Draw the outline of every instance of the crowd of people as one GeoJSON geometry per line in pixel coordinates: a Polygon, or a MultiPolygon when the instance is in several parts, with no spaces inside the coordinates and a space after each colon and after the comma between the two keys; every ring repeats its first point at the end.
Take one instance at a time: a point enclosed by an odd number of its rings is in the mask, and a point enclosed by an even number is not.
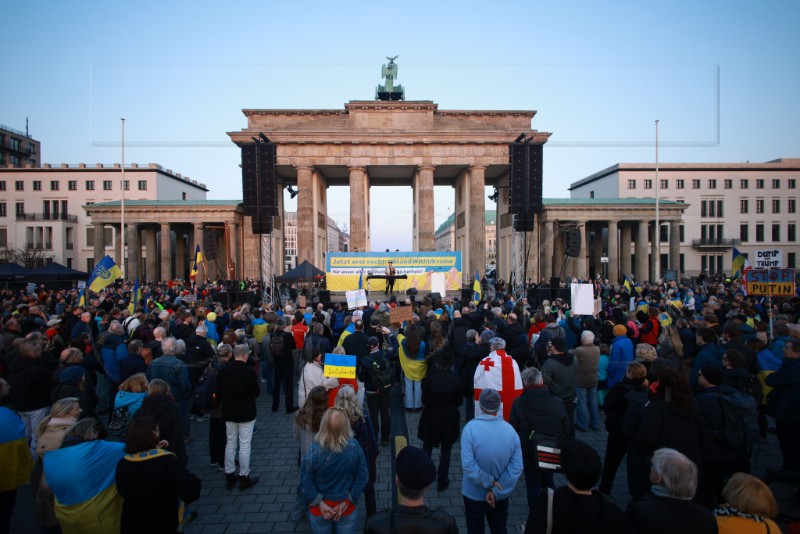
{"type": "Polygon", "coordinates": [[[510,494],[524,476],[528,502],[527,532],[673,532],[682,525],[698,532],[741,532],[752,523],[774,530],[778,508],[768,486],[750,475],[753,450],[771,431],[777,434],[786,474],[800,472],[800,298],[768,300],[749,296],[735,283],[613,285],[596,281],[600,313],[574,316],[568,303],[557,298],[536,302],[502,293],[478,302],[427,296],[389,299],[351,310],[342,305],[221,304],[215,288],[193,289],[174,283],[147,285],[147,297],[135,303],[130,283],[105,289],[80,306],[78,290],[3,291],[0,408],[0,533],[8,531],[18,488],[32,482],[38,519],[45,532],[176,532],[199,513],[191,506],[200,496],[200,480],[188,470],[187,444],[207,421],[209,463],[219,469],[227,490],[246,491],[260,481],[251,471],[251,446],[257,423],[257,399],[265,389],[273,409],[290,415],[297,440],[298,479],[292,518],[309,521],[313,531],[354,531],[362,493],[368,532],[455,532],[453,518],[424,504],[425,490],[435,482],[438,493],[459,483],[468,532],[505,532],[510,494]],[[423,447],[406,447],[395,459],[399,507],[391,512],[377,511],[375,486],[379,453],[392,445],[391,393],[398,390],[407,413],[421,412],[416,433],[423,447]],[[329,354],[356,356],[353,377],[327,377],[324,358],[329,354]],[[623,460],[627,466],[626,488],[633,501],[623,513],[609,498],[623,460]],[[605,458],[578,437],[602,425],[608,432],[605,458]],[[460,439],[461,480],[450,475],[451,452],[460,439]],[[394,308],[412,306],[412,320],[393,321],[394,308]],[[568,485],[555,489],[555,473],[564,473],[568,485]]]}

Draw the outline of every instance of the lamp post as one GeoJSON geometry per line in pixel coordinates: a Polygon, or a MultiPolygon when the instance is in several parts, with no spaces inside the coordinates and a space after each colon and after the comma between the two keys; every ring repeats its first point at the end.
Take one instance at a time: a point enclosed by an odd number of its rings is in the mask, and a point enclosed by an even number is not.
{"type": "Polygon", "coordinates": [[[122,273],[123,282],[125,277],[125,244],[126,235],[125,230],[125,143],[125,119],[121,117],[122,137],[121,147],[122,151],[121,160],[121,192],[121,229],[120,236],[121,240],[120,253],[120,263],[119,267],[122,273]]]}
{"type": "Polygon", "coordinates": [[[655,120],[655,204],[655,230],[654,228],[655,256],[653,259],[654,263],[654,282],[657,282],[660,277],[660,230],[659,207],[659,186],[658,147],[658,132],[659,120],[655,120]]]}

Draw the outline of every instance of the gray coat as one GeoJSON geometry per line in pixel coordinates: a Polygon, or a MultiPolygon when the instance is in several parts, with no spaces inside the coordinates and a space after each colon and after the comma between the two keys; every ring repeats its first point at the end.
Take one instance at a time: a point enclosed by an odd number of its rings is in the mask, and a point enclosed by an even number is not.
{"type": "Polygon", "coordinates": [[[573,401],[576,397],[576,380],[578,369],[578,362],[574,355],[570,353],[563,354],[555,354],[548,358],[544,363],[541,370],[545,384],[549,387],[550,391],[565,402],[573,401]]]}

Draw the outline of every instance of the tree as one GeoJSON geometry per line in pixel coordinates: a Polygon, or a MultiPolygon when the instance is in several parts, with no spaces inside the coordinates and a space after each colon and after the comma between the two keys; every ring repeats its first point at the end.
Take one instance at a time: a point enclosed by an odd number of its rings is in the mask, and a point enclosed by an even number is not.
{"type": "Polygon", "coordinates": [[[42,249],[17,247],[0,247],[0,264],[11,263],[16,263],[28,269],[37,269],[42,267],[46,264],[52,263],[53,257],[53,253],[48,253],[42,249]]]}

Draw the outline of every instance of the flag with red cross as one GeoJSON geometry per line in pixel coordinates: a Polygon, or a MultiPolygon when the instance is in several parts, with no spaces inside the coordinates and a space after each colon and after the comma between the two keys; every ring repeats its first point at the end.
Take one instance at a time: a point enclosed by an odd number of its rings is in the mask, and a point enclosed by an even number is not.
{"type": "Polygon", "coordinates": [[[475,413],[480,415],[479,399],[481,391],[486,388],[495,389],[501,395],[501,405],[498,414],[503,416],[508,422],[514,400],[521,395],[523,388],[520,371],[516,362],[501,349],[492,352],[478,364],[474,377],[474,391],[475,413]]]}

